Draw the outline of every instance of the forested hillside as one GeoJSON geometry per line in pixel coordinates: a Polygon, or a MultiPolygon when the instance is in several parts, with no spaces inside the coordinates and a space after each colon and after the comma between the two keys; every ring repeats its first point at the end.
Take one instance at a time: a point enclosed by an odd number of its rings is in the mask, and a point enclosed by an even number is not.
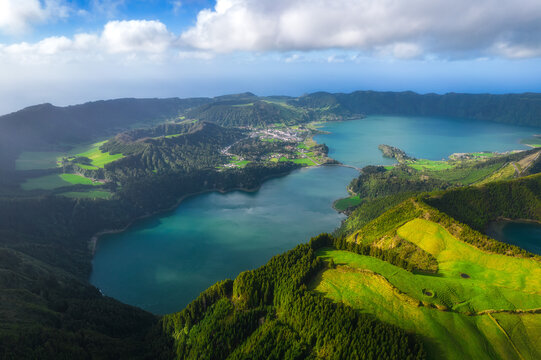
{"type": "Polygon", "coordinates": [[[37,105],[0,117],[0,169],[12,169],[14,160],[21,151],[52,149],[81,142],[94,140],[101,136],[110,135],[130,127],[154,124],[167,120],[186,118],[214,122],[223,126],[263,126],[275,123],[282,123],[290,125],[317,120],[340,120],[364,115],[383,114],[450,117],[524,125],[541,126],[541,94],[530,93],[497,95],[487,94],[419,94],[411,92],[388,92],[359,91],[348,94],[314,93],[295,98],[287,97],[260,97],[247,93],[210,98],[168,99],[122,99],[92,102],[75,106],[59,107],[48,104],[37,105]]]}
{"type": "Polygon", "coordinates": [[[347,115],[356,114],[364,114],[368,115],[375,114],[421,116],[438,116],[498,122],[534,126],[541,126],[541,94],[533,93],[496,95],[490,94],[470,94],[450,93],[442,95],[436,94],[419,94],[412,92],[391,92],[358,91],[348,94],[313,93],[290,101],[290,104],[309,109],[328,107],[339,113],[347,115]]]}
{"type": "MultiPolygon", "coordinates": [[[[387,211],[374,212],[372,220],[356,222],[350,216],[349,237],[323,234],[284,254],[275,257],[261,268],[241,273],[234,281],[226,280],[211,287],[179,313],[165,316],[161,321],[164,331],[174,339],[177,359],[209,358],[218,359],[289,358],[294,359],[319,358],[362,359],[393,358],[407,359],[426,358],[464,358],[511,359],[518,357],[532,359],[539,355],[535,342],[539,315],[536,310],[541,304],[537,275],[541,273],[540,257],[513,246],[496,241],[428,205],[439,199],[452,198],[457,189],[440,195],[409,198],[387,211]]],[[[468,195],[469,203],[484,202],[483,193],[497,194],[498,200],[511,206],[491,212],[492,219],[500,216],[536,218],[536,208],[526,214],[520,207],[541,201],[541,191],[522,201],[516,194],[528,192],[540,186],[541,174],[521,179],[485,185],[468,195]]]]}
{"type": "MultiPolygon", "coordinates": [[[[500,348],[492,347],[489,335],[480,333],[477,321],[491,321],[482,311],[498,311],[493,320],[506,329],[514,322],[527,339],[515,345],[525,354],[536,355],[529,329],[537,323],[531,310],[537,305],[536,280],[538,256],[482,235],[488,222],[501,218],[541,220],[541,158],[539,148],[518,153],[477,153],[442,161],[414,159],[393,147],[381,147],[400,157],[400,164],[390,167],[368,166],[348,188],[357,197],[348,217],[334,235],[323,235],[271,260],[268,264],[213,286],[181,312],[160,318],[105,296],[88,283],[93,249],[89,239],[101,231],[123,229],[138,219],[176,206],[182,198],[202,192],[257,189],[267,178],[284,175],[303,166],[327,163],[327,146],[313,142],[314,126],[305,123],[314,120],[336,120],[376,113],[449,116],[539,125],[539,94],[488,95],[389,93],[358,92],[350,94],[317,93],[296,98],[280,97],[258,97],[249,93],[214,98],[180,99],[119,99],[60,108],[49,104],[36,106],[0,118],[0,358],[112,358],[172,358],[244,359],[261,358],[381,358],[422,359],[446,348],[438,342],[446,335],[458,343],[462,323],[477,346],[497,358],[510,347],[493,326],[500,348]],[[474,258],[486,258],[491,265],[517,268],[518,280],[484,269],[474,258]],[[467,268],[455,260],[448,262],[440,250],[444,246],[469,255],[467,268]],[[395,314],[426,320],[426,328],[435,327],[433,337],[395,314]],[[15,170],[15,161],[24,151],[29,168],[15,170]],[[491,279],[497,279],[519,293],[514,295],[491,279]],[[513,311],[525,311],[522,322],[516,322],[513,311]],[[33,161],[45,163],[45,167],[32,167],[33,161]],[[490,280],[485,288],[481,279],[490,280]],[[532,296],[523,299],[522,291],[532,296]]],[[[466,346],[462,358],[479,354],[466,346]]]]}

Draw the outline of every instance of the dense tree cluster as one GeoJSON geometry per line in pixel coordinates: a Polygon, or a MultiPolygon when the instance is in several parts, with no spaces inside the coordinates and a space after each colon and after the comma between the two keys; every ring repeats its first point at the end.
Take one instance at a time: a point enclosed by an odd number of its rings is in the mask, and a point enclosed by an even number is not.
{"type": "Polygon", "coordinates": [[[352,181],[349,186],[350,190],[362,198],[375,198],[405,192],[419,192],[430,191],[438,189],[445,189],[451,185],[444,181],[431,177],[426,177],[420,172],[406,165],[399,165],[390,170],[386,170],[383,166],[372,166],[363,168],[361,175],[352,181]]]}
{"type": "Polygon", "coordinates": [[[402,192],[404,193],[399,193],[372,199],[364,199],[359,206],[355,208],[343,222],[340,227],[335,230],[334,235],[337,236],[346,236],[350,235],[391,208],[401,203],[405,200],[414,196],[415,196],[415,193],[409,192],[402,192]]]}
{"type": "Polygon", "coordinates": [[[348,94],[340,93],[334,94],[321,92],[305,95],[289,101],[292,106],[297,106],[308,109],[332,109],[334,113],[347,117],[356,114],[375,114],[421,116],[437,116],[488,121],[535,126],[541,126],[541,107],[540,103],[541,95],[536,93],[494,95],[490,94],[465,94],[451,93],[442,95],[434,94],[419,94],[412,92],[391,92],[358,91],[348,94]]]}
{"type": "Polygon", "coordinates": [[[266,126],[278,123],[284,123],[288,125],[292,125],[313,120],[307,111],[283,106],[277,104],[259,100],[259,98],[252,99],[214,102],[189,111],[186,115],[187,118],[213,122],[226,127],[251,126],[266,126]]]}
{"type": "MultiPolygon", "coordinates": [[[[323,269],[324,263],[316,256],[313,250],[327,243],[323,235],[312,240],[310,244],[300,245],[290,251],[274,257],[265,265],[255,270],[241,273],[234,282],[231,298],[227,296],[227,292],[210,287],[208,295],[202,295],[189,306],[193,309],[208,309],[198,323],[188,323],[192,317],[187,315],[186,310],[177,314],[168,315],[163,318],[164,329],[174,337],[178,359],[227,359],[266,358],[280,354],[284,359],[319,358],[360,359],[395,358],[406,359],[422,359],[426,355],[418,340],[395,327],[379,321],[342,304],[337,304],[319,294],[308,290],[306,284],[315,274],[323,269]],[[251,331],[245,333],[236,326],[238,322],[251,331]],[[221,342],[214,334],[226,334],[221,342]],[[201,337],[209,340],[201,343],[197,341],[201,337]],[[217,293],[226,295],[217,300],[217,293]]],[[[215,285],[219,288],[227,285],[223,283],[215,285]]]]}
{"type": "Polygon", "coordinates": [[[91,250],[87,244],[92,235],[102,230],[123,228],[138,217],[174,206],[181,197],[202,191],[224,191],[236,188],[252,189],[260,185],[267,177],[283,175],[300,166],[289,162],[266,166],[256,165],[226,171],[204,170],[189,172],[171,172],[127,179],[112,200],[71,199],[66,197],[48,196],[0,199],[0,299],[0,310],[2,326],[0,333],[0,358],[38,358],[42,359],[73,358],[147,358],[151,359],[170,358],[171,345],[169,336],[162,336],[161,327],[155,328],[157,318],[143,311],[102,296],[96,289],[86,282],[90,273],[91,250]],[[71,294],[75,288],[83,288],[78,294],[71,294]]]}
{"type": "Polygon", "coordinates": [[[513,181],[509,181],[489,183],[481,187],[471,187],[455,189],[444,193],[439,196],[427,197],[426,202],[445,213],[479,231],[484,231],[489,222],[500,218],[541,220],[541,175],[534,175],[513,181]]]}
{"type": "Polygon", "coordinates": [[[234,144],[229,151],[240,156],[247,160],[256,161],[263,159],[274,153],[278,153],[291,156],[295,155],[297,151],[296,146],[297,144],[293,142],[277,141],[262,141],[257,138],[249,138],[234,144]]]}

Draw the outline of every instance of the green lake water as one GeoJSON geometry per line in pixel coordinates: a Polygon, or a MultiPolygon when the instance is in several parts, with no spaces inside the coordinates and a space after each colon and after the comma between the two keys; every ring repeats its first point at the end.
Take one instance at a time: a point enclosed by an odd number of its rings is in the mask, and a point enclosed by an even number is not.
{"type": "MultiPolygon", "coordinates": [[[[258,267],[275,255],[283,252],[319,233],[333,231],[345,217],[332,209],[332,201],[346,195],[346,186],[358,173],[352,169],[334,166],[302,169],[284,177],[266,181],[258,192],[250,193],[236,191],[225,194],[209,193],[187,199],[176,210],[141,221],[123,233],[103,236],[98,240],[90,282],[107,295],[158,314],[179,311],[201,292],[218,280],[235,277],[239,272],[258,267]]],[[[327,124],[323,129],[332,133],[317,136],[316,140],[329,146],[330,156],[344,163],[360,167],[370,164],[391,164],[392,160],[382,158],[377,146],[382,143],[400,147],[412,156],[438,160],[454,152],[501,151],[526,148],[518,140],[539,133],[538,129],[490,123],[431,118],[372,116],[365,119],[327,124]]]]}

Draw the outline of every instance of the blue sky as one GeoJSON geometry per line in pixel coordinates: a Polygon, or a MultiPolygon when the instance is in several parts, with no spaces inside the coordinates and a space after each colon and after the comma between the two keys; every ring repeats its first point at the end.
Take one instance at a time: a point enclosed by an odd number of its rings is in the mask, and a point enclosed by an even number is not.
{"type": "Polygon", "coordinates": [[[214,96],[227,93],[249,91],[262,95],[282,94],[297,95],[318,90],[346,92],[362,89],[428,92],[541,92],[541,1],[537,0],[343,0],[184,0],[177,1],[139,0],[0,0],[0,114],[32,104],[46,102],[64,105],[99,99],[126,97],[214,96]]]}

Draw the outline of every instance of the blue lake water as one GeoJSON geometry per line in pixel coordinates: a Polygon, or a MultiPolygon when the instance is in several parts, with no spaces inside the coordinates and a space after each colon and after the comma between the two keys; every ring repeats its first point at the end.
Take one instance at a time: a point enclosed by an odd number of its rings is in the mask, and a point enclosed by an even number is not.
{"type": "Polygon", "coordinates": [[[299,170],[288,176],[267,181],[257,193],[236,191],[225,194],[209,193],[187,199],[173,212],[144,220],[123,233],[104,236],[99,239],[94,259],[91,283],[101,289],[103,293],[158,314],[179,311],[201,292],[218,280],[236,277],[239,272],[255,268],[265,263],[271,258],[322,232],[333,231],[344,217],[333,210],[332,204],[335,199],[346,196],[346,186],[357,173],[354,169],[339,167],[319,167],[299,170]]]}
{"type": "Polygon", "coordinates": [[[330,147],[329,156],[344,163],[360,167],[377,164],[392,164],[394,160],[383,158],[377,147],[380,143],[398,147],[411,156],[433,160],[440,160],[456,152],[504,151],[526,149],[525,145],[520,144],[520,140],[539,132],[539,129],[486,122],[424,117],[370,116],[364,119],[342,122],[335,122],[327,124],[320,129],[332,133],[315,136],[315,141],[326,144],[330,147]]]}
{"type": "Polygon", "coordinates": [[[492,225],[492,231],[489,232],[489,235],[498,240],[518,246],[533,253],[541,255],[541,223],[523,222],[506,221],[498,223],[492,225]]]}
{"type": "MultiPolygon", "coordinates": [[[[332,209],[332,201],[346,195],[346,186],[357,174],[356,170],[340,167],[319,167],[298,170],[287,176],[266,181],[258,192],[250,193],[236,191],[225,194],[209,193],[187,199],[174,211],[143,220],[123,233],[102,236],[98,242],[90,281],[107,295],[158,314],[179,311],[205,289],[218,280],[235,277],[239,272],[258,267],[275,255],[283,252],[319,233],[333,231],[345,217],[332,209]]],[[[327,124],[323,129],[332,133],[317,136],[316,140],[329,146],[330,156],[344,163],[360,167],[370,164],[390,164],[391,160],[383,158],[377,146],[382,143],[400,147],[412,156],[437,160],[456,152],[491,151],[503,151],[526,148],[518,141],[537,133],[539,129],[480,122],[433,118],[373,116],[364,119],[327,124]]]]}

